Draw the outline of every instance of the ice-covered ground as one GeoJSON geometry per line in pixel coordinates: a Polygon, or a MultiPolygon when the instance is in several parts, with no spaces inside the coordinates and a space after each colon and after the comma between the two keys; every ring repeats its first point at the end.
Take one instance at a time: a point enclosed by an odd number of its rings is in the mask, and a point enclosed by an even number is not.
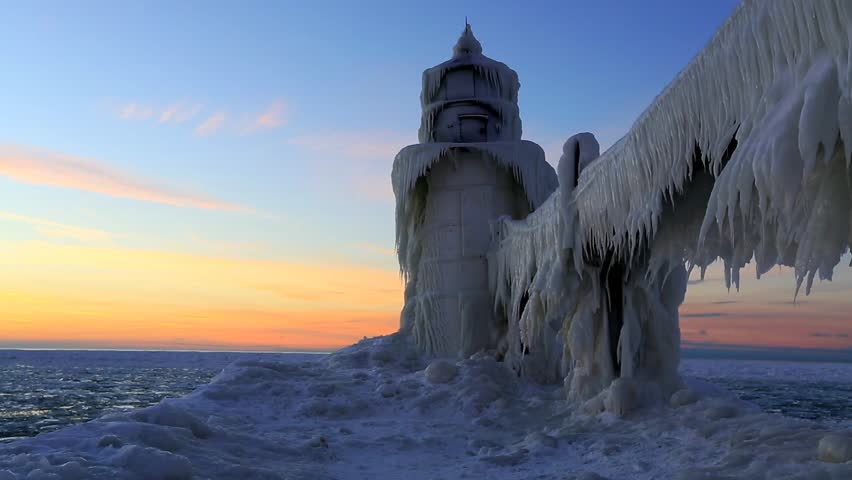
{"type": "Polygon", "coordinates": [[[428,362],[412,354],[402,339],[392,336],[368,340],[325,357],[279,356],[273,361],[250,357],[230,365],[208,385],[181,399],[170,399],[152,407],[112,415],[35,437],[0,445],[0,479],[23,478],[419,478],[689,478],[852,478],[852,464],[821,461],[852,455],[849,428],[764,413],[703,381],[687,380],[690,390],[676,394],[674,404],[644,409],[621,418],[611,413],[597,413],[567,402],[561,387],[527,383],[485,353],[457,362],[428,362]]]}

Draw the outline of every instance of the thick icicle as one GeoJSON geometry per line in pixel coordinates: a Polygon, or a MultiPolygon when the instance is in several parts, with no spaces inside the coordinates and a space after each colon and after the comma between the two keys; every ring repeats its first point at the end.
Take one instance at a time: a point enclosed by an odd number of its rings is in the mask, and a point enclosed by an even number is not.
{"type": "MultiPolygon", "coordinates": [[[[704,48],[638,119],[629,132],[580,178],[576,199],[580,230],[588,233],[585,243],[601,255],[612,249],[629,255],[637,250],[628,244],[633,238],[653,239],[663,204],[664,192],[681,191],[690,180],[693,145],[697,146],[719,176],[707,209],[697,265],[717,257],[736,254],[725,259],[736,271],[755,254],[762,260],[761,271],[774,262],[794,266],[799,282],[818,270],[828,272],[825,262],[834,262],[849,245],[849,236],[835,242],[824,262],[805,253],[786,255],[798,245],[818,243],[820,233],[807,227],[811,215],[817,214],[811,190],[819,187],[819,175],[848,175],[852,132],[850,46],[852,39],[852,4],[843,0],[806,1],[745,1],[704,48]],[[737,244],[735,250],[714,250],[714,242],[703,242],[713,228],[737,244]],[[739,144],[725,166],[720,163],[732,137],[739,144]],[[766,248],[778,249],[778,258],[772,258],[766,248]],[[830,165],[838,162],[844,166],[841,172],[830,165]]],[[[835,206],[826,205],[833,213],[820,212],[846,224],[841,207],[848,199],[848,188],[833,199],[835,206]]]]}

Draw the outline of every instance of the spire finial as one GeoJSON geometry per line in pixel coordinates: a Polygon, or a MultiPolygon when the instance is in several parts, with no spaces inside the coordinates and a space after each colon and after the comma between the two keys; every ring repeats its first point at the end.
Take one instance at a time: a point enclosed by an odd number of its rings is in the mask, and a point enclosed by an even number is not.
{"type": "Polygon", "coordinates": [[[481,45],[478,40],[474,36],[470,25],[467,16],[465,16],[465,28],[453,50],[454,56],[477,54],[481,54],[482,50],[481,45]]]}

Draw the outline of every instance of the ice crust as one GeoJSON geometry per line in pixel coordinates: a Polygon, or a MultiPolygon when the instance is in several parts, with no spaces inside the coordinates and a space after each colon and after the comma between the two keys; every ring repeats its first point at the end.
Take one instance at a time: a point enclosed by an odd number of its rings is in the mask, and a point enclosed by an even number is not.
{"type": "Polygon", "coordinates": [[[394,161],[391,178],[396,201],[396,243],[401,272],[406,276],[410,276],[418,263],[417,238],[425,204],[425,193],[416,188],[418,181],[428,174],[430,168],[438,162],[447,158],[455,150],[464,149],[484,152],[494,163],[494,166],[509,169],[522,188],[531,209],[537,209],[556,189],[558,185],[557,177],[552,167],[546,162],[544,152],[537,144],[526,141],[517,142],[457,143],[426,143],[407,146],[398,153],[394,161]]]}
{"type": "MultiPolygon", "coordinates": [[[[459,345],[459,339],[434,338],[441,335],[456,334],[443,331],[442,323],[436,320],[447,313],[442,312],[440,302],[435,300],[448,280],[436,269],[421,268],[425,247],[427,256],[438,257],[442,252],[429,251],[439,247],[434,243],[424,247],[423,239],[428,190],[424,177],[438,162],[452,162],[456,151],[477,152],[489,164],[488,169],[506,169],[520,188],[530,211],[538,208],[557,187],[558,181],[554,170],[545,160],[543,150],[537,145],[528,141],[505,142],[473,143],[425,143],[405,147],[395,158],[392,174],[393,186],[397,201],[396,214],[396,244],[401,272],[406,282],[404,310],[401,315],[401,329],[412,333],[418,339],[418,348],[438,354],[446,354],[455,349],[447,346],[459,345]]],[[[475,305],[480,295],[470,291],[451,293],[459,297],[463,305],[475,305]]],[[[462,332],[461,338],[484,334],[476,328],[482,321],[467,321],[466,326],[473,327],[470,332],[462,332]]],[[[472,309],[471,315],[481,314],[483,309],[472,309]]],[[[487,295],[485,284],[487,280],[483,277],[483,293],[487,295]]],[[[484,223],[484,235],[488,235],[488,224],[484,223]]]]}
{"type": "Polygon", "coordinates": [[[433,130],[436,118],[445,107],[459,101],[459,98],[448,99],[441,96],[446,97],[446,78],[451,72],[472,67],[478,76],[484,79],[488,88],[487,94],[478,94],[474,100],[480,104],[484,104],[499,114],[503,133],[507,139],[520,140],[522,135],[522,127],[517,102],[520,85],[517,73],[505,64],[483,55],[481,45],[472,32],[470,25],[466,24],[465,28],[453,50],[453,58],[423,72],[421,96],[422,116],[419,132],[419,141],[424,144],[433,141],[433,130]]]}
{"type": "Polygon", "coordinates": [[[172,399],[142,410],[115,415],[0,446],[0,479],[168,479],[213,478],[221,479],[524,478],[688,479],[717,478],[768,479],[848,479],[852,474],[852,462],[837,462],[848,450],[849,430],[765,413],[706,383],[686,377],[679,388],[690,393],[693,401],[636,410],[630,407],[644,398],[639,384],[623,380],[582,405],[565,399],[562,385],[544,385],[521,378],[505,363],[484,352],[465,359],[439,360],[456,373],[444,383],[432,383],[428,377],[429,359],[421,358],[405,336],[397,334],[368,340],[313,361],[301,356],[240,360],[229,366],[208,385],[181,399],[172,399]]]}

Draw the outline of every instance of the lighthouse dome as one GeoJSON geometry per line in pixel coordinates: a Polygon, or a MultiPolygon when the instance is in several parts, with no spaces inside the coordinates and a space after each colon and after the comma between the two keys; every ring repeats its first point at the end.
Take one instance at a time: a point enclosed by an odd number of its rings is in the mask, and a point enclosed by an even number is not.
{"type": "Polygon", "coordinates": [[[468,23],[454,46],[452,59],[424,71],[421,98],[422,114],[419,140],[424,143],[439,142],[484,142],[521,140],[521,125],[517,102],[519,83],[517,73],[505,64],[482,55],[482,45],[474,35],[468,23]]]}
{"type": "Polygon", "coordinates": [[[470,55],[472,54],[481,55],[482,49],[480,42],[475,37],[472,32],[470,25],[466,22],[465,29],[453,49],[454,57],[455,58],[462,55],[470,55]]]}

